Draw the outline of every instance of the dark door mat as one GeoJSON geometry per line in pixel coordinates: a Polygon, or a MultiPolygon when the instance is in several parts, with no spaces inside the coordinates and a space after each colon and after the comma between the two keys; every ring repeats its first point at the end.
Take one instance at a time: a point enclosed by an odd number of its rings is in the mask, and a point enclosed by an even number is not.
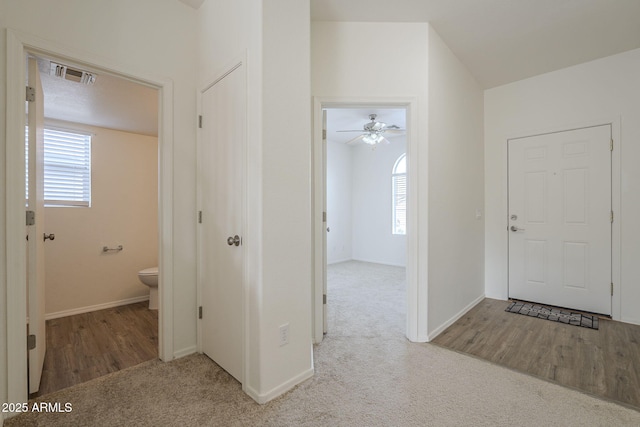
{"type": "Polygon", "coordinates": [[[599,327],[599,320],[597,316],[574,312],[564,309],[516,301],[512,301],[505,311],[512,313],[520,314],[563,323],[571,325],[584,327],[597,330],[599,327]]]}

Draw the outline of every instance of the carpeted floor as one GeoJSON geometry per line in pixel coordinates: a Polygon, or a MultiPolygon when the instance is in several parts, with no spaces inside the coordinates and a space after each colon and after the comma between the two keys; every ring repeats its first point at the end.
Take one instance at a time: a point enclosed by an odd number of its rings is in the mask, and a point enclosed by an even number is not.
{"type": "Polygon", "coordinates": [[[329,266],[329,333],[324,341],[314,349],[315,376],[267,405],[258,405],[242,393],[240,385],[204,355],[193,355],[167,363],[152,361],[40,398],[46,402],[72,403],[72,412],[58,414],[28,413],[4,422],[6,426],[370,426],[536,426],[548,424],[568,426],[640,426],[639,412],[433,345],[409,343],[404,336],[404,269],[357,262],[348,262],[329,266]]]}

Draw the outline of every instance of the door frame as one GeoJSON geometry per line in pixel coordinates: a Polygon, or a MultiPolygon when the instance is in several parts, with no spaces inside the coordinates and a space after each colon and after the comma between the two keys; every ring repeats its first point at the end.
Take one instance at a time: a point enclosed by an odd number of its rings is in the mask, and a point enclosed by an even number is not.
{"type": "Polygon", "coordinates": [[[26,256],[24,252],[24,191],[25,161],[24,141],[25,137],[24,124],[25,56],[28,52],[37,55],[57,57],[105,73],[112,74],[157,89],[159,97],[159,122],[158,126],[159,172],[158,226],[159,248],[159,358],[164,361],[172,360],[174,356],[173,337],[173,177],[173,82],[165,77],[144,73],[92,54],[48,41],[24,32],[7,29],[7,77],[6,134],[6,264],[7,368],[8,402],[26,402],[28,398],[26,381],[27,373],[26,327],[26,256]]]}
{"type": "Polygon", "coordinates": [[[321,342],[323,337],[323,285],[325,280],[323,267],[324,259],[323,236],[325,228],[323,221],[323,196],[325,191],[322,130],[322,111],[326,108],[402,108],[406,110],[407,126],[407,137],[406,150],[409,163],[408,172],[407,241],[407,263],[406,267],[407,291],[407,320],[406,337],[413,342],[428,342],[427,325],[427,293],[428,287],[426,279],[420,281],[418,259],[427,259],[419,253],[419,243],[422,229],[418,220],[418,199],[420,183],[418,179],[420,170],[419,155],[418,120],[418,99],[413,97],[370,98],[364,97],[329,97],[315,96],[313,100],[313,136],[312,140],[313,192],[312,196],[313,252],[312,302],[313,322],[312,338],[315,344],[321,342]]]}
{"type": "MultiPolygon", "coordinates": [[[[220,69],[197,90],[197,108],[198,116],[202,116],[202,101],[204,93],[225,77],[240,67],[244,79],[245,125],[245,133],[242,150],[242,167],[244,172],[242,178],[242,212],[243,218],[242,222],[243,232],[241,249],[243,258],[242,287],[243,324],[241,328],[243,336],[242,341],[243,376],[241,383],[243,391],[247,392],[248,388],[247,381],[249,377],[249,355],[247,350],[249,346],[249,309],[250,303],[249,280],[249,250],[248,244],[252,241],[248,234],[249,229],[247,209],[248,179],[248,108],[247,95],[248,91],[247,82],[248,71],[247,66],[247,51],[220,69]]],[[[200,176],[202,165],[200,161],[203,141],[202,131],[198,128],[197,137],[197,171],[196,186],[197,208],[199,213],[202,206],[202,192],[200,176]]],[[[202,236],[199,227],[196,236],[197,244],[196,249],[197,253],[196,260],[197,265],[196,298],[198,307],[202,306],[202,286],[200,265],[201,247],[202,236]]],[[[202,354],[202,325],[199,318],[196,327],[197,351],[202,354]]]]}
{"type": "Polygon", "coordinates": [[[621,154],[622,150],[621,131],[621,116],[608,119],[591,120],[569,124],[546,127],[513,133],[505,139],[504,154],[505,167],[504,172],[504,185],[503,189],[506,202],[506,209],[502,223],[505,231],[504,237],[506,261],[505,266],[505,294],[508,299],[509,291],[509,232],[508,228],[509,204],[508,194],[509,188],[508,171],[509,167],[508,146],[510,140],[544,135],[600,126],[611,125],[611,137],[614,142],[614,148],[611,155],[611,204],[614,215],[614,220],[612,224],[611,271],[611,279],[614,286],[614,290],[611,301],[611,319],[621,321],[621,207],[621,154]]]}

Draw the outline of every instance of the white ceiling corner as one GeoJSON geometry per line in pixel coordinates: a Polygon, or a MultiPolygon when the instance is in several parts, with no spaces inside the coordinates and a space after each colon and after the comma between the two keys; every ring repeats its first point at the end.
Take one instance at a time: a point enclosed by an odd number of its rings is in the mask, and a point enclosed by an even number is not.
{"type": "Polygon", "coordinates": [[[453,52],[465,65],[485,89],[630,50],[640,48],[640,0],[393,0],[311,0],[311,19],[317,21],[370,22],[429,22],[453,52]]]}

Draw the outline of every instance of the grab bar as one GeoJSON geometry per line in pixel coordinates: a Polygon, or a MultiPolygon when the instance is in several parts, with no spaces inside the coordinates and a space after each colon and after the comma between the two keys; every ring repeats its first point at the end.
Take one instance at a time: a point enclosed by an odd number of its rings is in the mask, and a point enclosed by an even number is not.
{"type": "Polygon", "coordinates": [[[115,248],[110,248],[107,246],[103,246],[102,251],[103,252],[117,251],[118,252],[123,250],[123,245],[119,245],[115,248]]]}

